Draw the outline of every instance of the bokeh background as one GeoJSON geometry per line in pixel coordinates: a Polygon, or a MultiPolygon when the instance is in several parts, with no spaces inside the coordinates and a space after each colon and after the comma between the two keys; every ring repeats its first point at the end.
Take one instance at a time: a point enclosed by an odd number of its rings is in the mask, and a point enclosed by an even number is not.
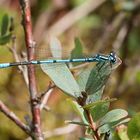
{"type": "MultiPolygon", "coordinates": [[[[139,0],[62,0],[30,0],[31,4],[34,40],[36,41],[37,47],[48,48],[48,44],[47,42],[50,34],[57,36],[60,40],[64,49],[70,51],[74,46],[74,41],[75,37],[81,38],[85,52],[90,54],[103,53],[108,53],[113,50],[122,59],[122,63],[111,76],[106,86],[104,93],[105,96],[115,97],[119,99],[111,104],[111,108],[122,108],[127,110],[131,116],[137,112],[139,112],[140,106],[140,52],[140,4],[139,0]]],[[[49,98],[48,105],[51,111],[42,111],[42,126],[45,131],[47,131],[48,140],[78,139],[83,134],[82,128],[76,128],[74,127],[70,128],[65,125],[64,121],[73,119],[78,117],[66,99],[70,98],[58,90],[55,90],[49,98]],[[56,128],[58,132],[66,133],[67,134],[57,135],[56,128]]],[[[25,118],[30,115],[29,92],[26,83],[26,79],[18,68],[14,67],[12,68],[4,69],[0,69],[0,99],[16,114],[25,122],[25,118]]],[[[26,58],[26,52],[24,38],[24,34],[21,23],[21,13],[18,0],[0,0],[0,18],[7,13],[9,17],[12,17],[13,25],[13,33],[16,38],[14,45],[16,44],[16,53],[22,61],[26,58]]],[[[23,132],[10,120],[1,113],[0,114],[0,140],[17,140],[26,139],[27,135],[23,132]]],[[[13,44],[11,40],[8,44],[0,46],[0,62],[15,62],[15,56],[12,50],[13,44]]],[[[49,83],[50,79],[38,67],[37,69],[36,76],[39,93],[45,91],[49,83]]]]}

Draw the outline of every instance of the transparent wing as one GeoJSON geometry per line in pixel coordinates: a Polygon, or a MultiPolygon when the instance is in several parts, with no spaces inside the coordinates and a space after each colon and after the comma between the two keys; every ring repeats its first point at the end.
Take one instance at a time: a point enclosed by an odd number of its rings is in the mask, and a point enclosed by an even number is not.
{"type": "Polygon", "coordinates": [[[69,58],[71,53],[71,50],[69,50],[65,48],[58,48],[60,47],[56,48],[52,47],[46,47],[46,45],[44,49],[44,47],[39,47],[35,48],[35,55],[37,60],[43,59],[54,58],[69,58]]]}
{"type": "Polygon", "coordinates": [[[86,84],[86,89],[85,89],[88,95],[94,94],[95,93],[102,88],[105,84],[111,72],[111,67],[112,67],[110,62],[98,62],[100,63],[96,63],[98,64],[92,69],[88,78],[88,80],[86,84]]]}
{"type": "MultiPolygon", "coordinates": [[[[64,91],[69,95],[76,98],[80,96],[81,96],[81,92],[77,83],[72,74],[65,63],[57,63],[53,64],[41,64],[41,68],[43,71],[44,72],[49,76],[58,87],[64,91]]],[[[50,41],[51,50],[52,49],[59,49],[61,48],[61,44],[60,44],[59,40],[55,39],[57,38],[52,38],[50,41]]],[[[61,57],[61,53],[53,53],[55,52],[52,53],[54,57],[61,57]]]]}
{"type": "Polygon", "coordinates": [[[87,69],[82,71],[78,77],[78,81],[77,79],[79,86],[80,84],[81,90],[82,90],[86,91],[88,95],[92,95],[99,91],[99,90],[103,88],[106,83],[106,82],[112,71],[116,69],[121,63],[120,57],[119,59],[117,56],[117,61],[113,64],[108,61],[104,62],[100,62],[98,63],[93,67],[91,67],[87,69]]]}

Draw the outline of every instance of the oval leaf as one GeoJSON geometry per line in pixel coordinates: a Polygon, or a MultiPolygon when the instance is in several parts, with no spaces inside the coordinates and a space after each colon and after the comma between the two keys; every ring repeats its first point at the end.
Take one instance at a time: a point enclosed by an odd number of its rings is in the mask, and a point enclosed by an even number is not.
{"type": "Polygon", "coordinates": [[[86,124],[88,124],[88,123],[84,115],[84,111],[82,107],[75,101],[70,100],[72,99],[67,99],[68,102],[69,100],[69,102],[73,108],[78,114],[79,116],[80,114],[80,118],[81,117],[83,122],[86,124]]]}
{"type": "Polygon", "coordinates": [[[102,88],[95,93],[91,95],[88,95],[86,102],[86,104],[87,104],[101,100],[104,88],[104,85],[103,88],[102,88]]]}
{"type": "Polygon", "coordinates": [[[106,114],[101,120],[100,125],[101,125],[114,122],[119,120],[127,116],[128,114],[128,112],[122,109],[115,109],[111,111],[106,114]]]}
{"type": "Polygon", "coordinates": [[[93,67],[89,67],[87,68],[82,70],[78,76],[77,77],[77,82],[81,90],[81,91],[85,91],[87,80],[88,82],[88,78],[93,67]]]}
{"type": "Polygon", "coordinates": [[[81,96],[81,92],[78,85],[70,71],[66,65],[67,64],[41,64],[41,67],[44,73],[45,73],[50,77],[57,87],[58,87],[69,95],[76,98],[80,96],[81,96]]]}
{"type": "Polygon", "coordinates": [[[90,114],[91,112],[92,117],[95,122],[101,118],[108,112],[110,104],[108,101],[107,103],[103,103],[95,106],[95,107],[90,109],[90,114]]]}
{"type": "MultiPolygon", "coordinates": [[[[55,63],[53,64],[41,64],[41,67],[43,71],[44,72],[49,76],[58,87],[69,95],[76,98],[80,96],[81,96],[81,92],[77,83],[72,74],[65,63],[55,63]]],[[[57,38],[51,38],[50,44],[53,51],[55,49],[53,48],[59,49],[61,48],[61,44],[57,38]]],[[[55,53],[53,53],[53,56],[56,57],[61,57],[61,53],[58,52],[57,54],[55,53]]]]}
{"type": "Polygon", "coordinates": [[[113,99],[106,99],[93,102],[88,104],[82,107],[85,109],[88,110],[97,106],[98,105],[99,105],[109,102],[116,101],[116,98],[111,98],[113,99]]]}
{"type": "Polygon", "coordinates": [[[106,124],[105,124],[101,126],[100,126],[98,130],[99,130],[100,134],[105,133],[112,130],[113,128],[119,125],[126,123],[131,119],[127,118],[125,119],[113,122],[106,124]]]}
{"type": "MultiPolygon", "coordinates": [[[[78,38],[76,38],[75,41],[75,47],[72,51],[71,54],[71,58],[76,58],[84,56],[83,55],[83,48],[82,44],[78,38]]],[[[80,62],[76,63],[73,63],[74,66],[81,64],[80,62]]]]}

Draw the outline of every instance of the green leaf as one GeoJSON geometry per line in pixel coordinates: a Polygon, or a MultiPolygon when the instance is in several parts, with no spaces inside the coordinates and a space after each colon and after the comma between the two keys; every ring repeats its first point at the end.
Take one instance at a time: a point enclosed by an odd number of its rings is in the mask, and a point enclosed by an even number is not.
{"type": "Polygon", "coordinates": [[[116,109],[112,110],[109,112],[101,119],[100,124],[101,125],[114,122],[119,120],[123,118],[128,116],[128,112],[122,109],[116,109]]]}
{"type": "Polygon", "coordinates": [[[9,42],[11,38],[11,34],[6,35],[2,36],[0,38],[0,45],[4,45],[9,42]]]}
{"type": "Polygon", "coordinates": [[[104,85],[103,88],[102,88],[95,93],[91,95],[88,95],[86,102],[86,104],[87,104],[101,100],[104,88],[104,85]]]}
{"type": "Polygon", "coordinates": [[[111,72],[111,66],[110,62],[100,62],[98,63],[97,63],[95,67],[94,67],[90,73],[86,86],[86,91],[88,95],[90,95],[95,93],[102,88],[105,84],[107,80],[108,79],[111,72]]]}
{"type": "Polygon", "coordinates": [[[8,29],[9,19],[7,14],[6,14],[4,15],[3,16],[1,26],[1,36],[5,35],[6,34],[8,29]]]}
{"type": "MultiPolygon", "coordinates": [[[[82,44],[78,38],[76,38],[75,41],[75,47],[72,51],[71,54],[71,58],[76,58],[84,56],[83,55],[83,48],[82,44]]],[[[81,64],[80,62],[78,63],[73,63],[74,66],[81,64]]]]}
{"type": "Polygon", "coordinates": [[[103,125],[98,128],[100,129],[98,129],[100,133],[105,133],[112,130],[113,128],[119,125],[126,123],[131,119],[127,118],[125,119],[117,120],[117,121],[106,124],[103,125]]]}
{"type": "MultiPolygon", "coordinates": [[[[77,98],[77,97],[82,96],[81,93],[81,92],[77,83],[72,74],[65,63],[60,63],[62,64],[56,63],[54,64],[41,64],[41,67],[44,73],[46,73],[53,81],[57,87],[58,87],[65,92],[70,96],[77,98]]],[[[52,49],[53,48],[60,49],[61,45],[61,44],[58,39],[54,38],[52,38],[50,44],[52,49]]],[[[53,52],[53,55],[57,55],[58,57],[62,54],[54,54],[53,52]]]]}
{"type": "Polygon", "coordinates": [[[113,99],[106,99],[93,102],[88,104],[82,107],[87,110],[88,110],[97,106],[98,105],[99,105],[110,102],[118,100],[115,98],[111,98],[113,99]]]}
{"type": "Polygon", "coordinates": [[[92,117],[95,122],[101,118],[108,112],[110,104],[111,103],[107,102],[105,103],[104,103],[97,105],[93,108],[90,109],[90,114],[91,112],[92,117]]]}
{"type": "Polygon", "coordinates": [[[71,58],[77,58],[77,55],[78,57],[83,56],[83,46],[80,40],[78,39],[80,38],[75,38],[75,47],[72,51],[71,54],[71,58]]]}
{"type": "Polygon", "coordinates": [[[106,124],[104,125],[100,127],[99,127],[98,131],[100,134],[104,134],[111,130],[112,128],[111,124],[106,124]]]}
{"type": "Polygon", "coordinates": [[[128,124],[128,135],[131,140],[140,140],[140,113],[137,113],[130,121],[128,124]]]}
{"type": "Polygon", "coordinates": [[[82,70],[78,76],[77,77],[77,82],[81,90],[81,91],[85,91],[87,80],[88,82],[88,78],[93,67],[89,67],[87,68],[82,70]]]}
{"type": "Polygon", "coordinates": [[[70,121],[65,121],[65,123],[74,124],[82,126],[89,126],[89,124],[86,124],[82,122],[70,121]]]}
{"type": "Polygon", "coordinates": [[[84,115],[84,110],[83,109],[77,102],[70,99],[67,99],[67,100],[71,105],[73,108],[78,114],[79,116],[80,114],[80,118],[81,117],[83,122],[86,124],[88,124],[88,123],[84,115]]]}
{"type": "Polygon", "coordinates": [[[41,67],[43,71],[44,72],[51,78],[57,87],[58,87],[65,92],[70,96],[77,98],[77,97],[82,96],[81,93],[81,92],[78,85],[70,71],[66,65],[67,64],[41,64],[41,67]]]}

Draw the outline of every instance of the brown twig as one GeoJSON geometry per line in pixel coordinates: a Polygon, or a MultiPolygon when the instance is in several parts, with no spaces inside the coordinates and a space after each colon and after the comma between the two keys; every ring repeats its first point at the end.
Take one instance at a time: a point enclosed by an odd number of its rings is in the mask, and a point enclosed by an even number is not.
{"type": "MultiPolygon", "coordinates": [[[[9,48],[12,53],[14,57],[16,62],[20,62],[20,59],[17,53],[16,48],[16,38],[14,35],[12,38],[12,47],[9,47],[9,48]]],[[[29,85],[28,80],[27,68],[24,66],[20,66],[19,64],[18,68],[20,71],[21,72],[22,72],[25,82],[27,86],[29,85]]]]}
{"type": "MultiPolygon", "coordinates": [[[[32,121],[32,130],[35,135],[34,135],[33,139],[38,140],[43,140],[43,138],[41,128],[40,111],[39,105],[37,101],[36,103],[37,91],[36,84],[35,73],[35,69],[33,65],[29,65],[28,68],[29,87],[30,93],[31,108],[33,120],[32,121]]],[[[32,28],[31,16],[30,9],[29,0],[19,0],[22,11],[23,25],[24,30],[25,34],[26,47],[27,49],[28,61],[34,60],[35,57],[34,52],[35,42],[33,41],[32,28]]]]}
{"type": "MultiPolygon", "coordinates": [[[[96,126],[96,124],[93,119],[91,114],[90,111],[83,108],[88,120],[90,127],[92,130],[94,134],[91,136],[96,140],[100,140],[100,136],[98,132],[98,130],[96,126]]],[[[84,106],[87,98],[87,94],[84,92],[80,93],[84,96],[78,98],[77,101],[80,106],[84,106]]]]}
{"type": "Polygon", "coordinates": [[[16,124],[17,124],[18,128],[19,127],[25,132],[29,135],[31,136],[32,134],[30,128],[21,121],[12,111],[10,111],[8,107],[1,101],[0,102],[0,111],[2,112],[10,119],[16,124]]]}
{"type": "Polygon", "coordinates": [[[41,99],[43,96],[43,98],[40,105],[40,110],[41,110],[45,107],[50,96],[55,86],[56,85],[51,85],[51,82],[50,85],[49,84],[47,91],[46,89],[46,93],[45,91],[41,96],[41,99]]]}
{"type": "Polygon", "coordinates": [[[90,126],[94,134],[93,137],[95,140],[100,140],[100,136],[99,135],[96,127],[96,123],[94,122],[92,117],[89,111],[87,110],[85,110],[85,112],[87,116],[90,126]]]}

